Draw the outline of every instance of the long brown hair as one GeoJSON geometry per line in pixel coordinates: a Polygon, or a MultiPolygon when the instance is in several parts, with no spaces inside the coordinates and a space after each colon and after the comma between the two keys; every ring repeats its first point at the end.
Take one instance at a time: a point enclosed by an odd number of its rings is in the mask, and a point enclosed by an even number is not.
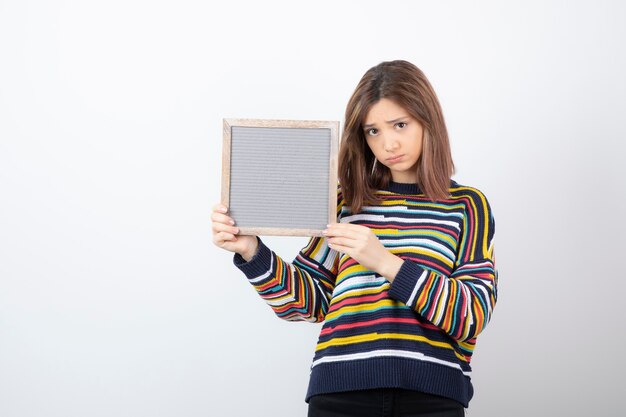
{"type": "Polygon", "coordinates": [[[417,187],[432,201],[449,197],[450,178],[456,171],[452,159],[447,130],[441,108],[435,92],[425,75],[418,67],[404,60],[396,60],[381,63],[369,69],[359,82],[346,107],[344,127],[339,155],[339,180],[345,204],[351,207],[352,213],[358,213],[363,205],[377,203],[376,190],[387,186],[392,178],[389,168],[378,162],[374,168],[375,157],[367,144],[362,127],[365,118],[371,106],[383,98],[390,99],[402,107],[414,118],[422,124],[424,133],[422,151],[417,163],[417,187]]]}

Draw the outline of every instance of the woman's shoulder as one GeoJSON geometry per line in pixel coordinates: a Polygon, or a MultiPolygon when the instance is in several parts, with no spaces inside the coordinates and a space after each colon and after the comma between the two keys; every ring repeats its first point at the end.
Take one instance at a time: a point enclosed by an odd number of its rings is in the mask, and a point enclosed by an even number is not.
{"type": "Polygon", "coordinates": [[[485,197],[485,193],[480,189],[478,187],[461,183],[460,183],[452,179],[450,181],[450,190],[451,194],[463,195],[464,194],[473,195],[477,195],[485,197]]]}
{"type": "Polygon", "coordinates": [[[345,204],[345,202],[342,190],[341,185],[338,180],[337,185],[337,215],[339,215],[340,214],[342,209],[345,204]]]}
{"type": "Polygon", "coordinates": [[[456,181],[451,179],[450,194],[453,199],[462,199],[472,203],[475,208],[481,207],[487,210],[490,210],[490,205],[488,199],[486,195],[482,190],[475,186],[468,185],[462,184],[456,181]]]}

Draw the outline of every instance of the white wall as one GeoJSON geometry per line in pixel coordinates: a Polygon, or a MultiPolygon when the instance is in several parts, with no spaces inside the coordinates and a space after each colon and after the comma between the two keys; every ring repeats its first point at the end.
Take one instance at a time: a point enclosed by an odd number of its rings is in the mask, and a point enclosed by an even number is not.
{"type": "MultiPolygon", "coordinates": [[[[495,214],[500,296],[493,321],[479,340],[473,364],[476,394],[470,405],[469,416],[616,416],[623,389],[625,329],[623,317],[626,195],[623,186],[626,95],[625,3],[618,1],[269,1],[229,2],[112,0],[106,2],[2,0],[0,6],[0,411],[1,417],[136,416],[305,416],[304,394],[319,325],[281,322],[232,265],[232,255],[211,245],[209,214],[220,195],[221,119],[227,117],[342,120],[346,102],[364,71],[383,60],[404,58],[423,68],[440,97],[450,132],[458,182],[478,187],[487,194],[495,214]]],[[[308,239],[267,237],[263,240],[284,259],[291,260],[308,239]]]]}

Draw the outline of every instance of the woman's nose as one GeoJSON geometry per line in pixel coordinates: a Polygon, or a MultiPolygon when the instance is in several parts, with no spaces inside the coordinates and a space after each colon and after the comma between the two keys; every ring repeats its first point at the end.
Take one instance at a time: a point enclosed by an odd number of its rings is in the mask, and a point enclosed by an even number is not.
{"type": "Polygon", "coordinates": [[[386,138],[384,143],[384,147],[385,151],[390,152],[391,152],[395,150],[399,147],[399,142],[392,137],[390,138],[386,138]]]}

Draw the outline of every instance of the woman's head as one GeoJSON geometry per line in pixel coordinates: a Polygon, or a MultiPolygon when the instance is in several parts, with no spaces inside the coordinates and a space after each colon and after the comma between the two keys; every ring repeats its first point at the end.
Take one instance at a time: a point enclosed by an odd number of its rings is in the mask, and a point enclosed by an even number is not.
{"type": "Polygon", "coordinates": [[[447,131],[439,102],[431,85],[421,70],[407,61],[398,60],[381,63],[369,69],[361,79],[347,105],[339,161],[339,177],[344,198],[354,212],[358,212],[363,204],[376,202],[375,190],[386,186],[390,180],[416,183],[429,199],[434,200],[446,198],[454,166],[451,155],[447,131]],[[403,155],[399,162],[387,161],[388,157],[403,155]]]}

